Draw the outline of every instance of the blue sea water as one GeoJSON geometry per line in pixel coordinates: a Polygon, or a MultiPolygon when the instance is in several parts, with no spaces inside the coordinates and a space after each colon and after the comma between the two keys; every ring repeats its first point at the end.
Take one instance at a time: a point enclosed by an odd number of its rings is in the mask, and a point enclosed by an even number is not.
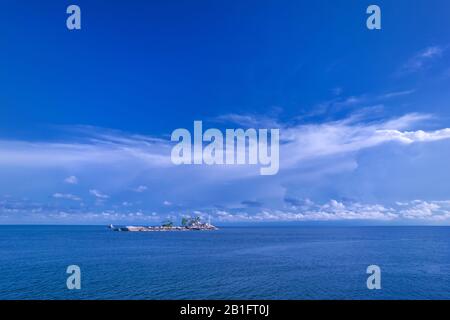
{"type": "Polygon", "coordinates": [[[0,226],[0,299],[450,299],[450,227],[227,227],[214,232],[148,232],[144,233],[114,232],[102,226],[0,226]],[[66,267],[74,264],[81,267],[81,290],[68,290],[66,286],[66,267]],[[382,290],[368,290],[366,268],[373,264],[380,265],[382,290]]]}

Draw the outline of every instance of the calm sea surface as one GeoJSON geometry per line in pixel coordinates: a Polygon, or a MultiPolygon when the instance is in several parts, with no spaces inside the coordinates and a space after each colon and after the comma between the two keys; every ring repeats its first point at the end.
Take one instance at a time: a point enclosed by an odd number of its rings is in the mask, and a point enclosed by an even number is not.
{"type": "Polygon", "coordinates": [[[342,299],[392,299],[396,298],[415,299],[450,299],[450,227],[280,227],[224,228],[215,232],[149,232],[145,233],[113,232],[102,226],[0,226],[0,299],[342,299]],[[373,264],[380,266],[382,273],[382,290],[368,290],[366,286],[366,267],[373,264]],[[74,264],[81,267],[81,290],[67,290],[66,285],[66,267],[74,264]]]}

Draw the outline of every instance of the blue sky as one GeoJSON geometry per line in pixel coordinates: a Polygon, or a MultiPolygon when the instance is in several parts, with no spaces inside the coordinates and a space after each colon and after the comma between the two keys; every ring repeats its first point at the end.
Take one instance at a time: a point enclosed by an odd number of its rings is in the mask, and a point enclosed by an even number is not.
{"type": "Polygon", "coordinates": [[[210,215],[216,223],[316,221],[427,224],[448,224],[450,220],[449,164],[450,156],[450,23],[448,1],[182,1],[17,1],[5,1],[0,16],[2,45],[0,55],[0,223],[157,223],[169,216],[177,220],[180,215],[210,215]],[[230,167],[174,166],[170,163],[170,133],[177,128],[192,128],[193,120],[202,120],[206,126],[221,128],[281,128],[280,172],[275,176],[258,176],[256,168],[249,166],[230,167]],[[74,3],[82,8],[82,30],[70,31],[65,27],[66,7],[74,3]],[[366,7],[371,4],[380,5],[382,12],[382,30],[370,31],[366,28],[366,7]]]}

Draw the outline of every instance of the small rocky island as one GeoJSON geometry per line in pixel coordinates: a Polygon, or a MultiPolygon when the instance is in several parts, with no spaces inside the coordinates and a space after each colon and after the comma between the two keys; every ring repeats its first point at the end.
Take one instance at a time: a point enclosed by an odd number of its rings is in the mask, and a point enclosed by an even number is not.
{"type": "Polygon", "coordinates": [[[205,231],[218,230],[218,228],[213,225],[209,222],[201,222],[200,216],[193,218],[183,218],[181,222],[181,226],[174,226],[173,221],[167,221],[163,222],[160,226],[130,226],[116,227],[111,224],[109,228],[114,231],[142,232],[155,232],[162,231],[160,232],[169,231],[205,231]]]}

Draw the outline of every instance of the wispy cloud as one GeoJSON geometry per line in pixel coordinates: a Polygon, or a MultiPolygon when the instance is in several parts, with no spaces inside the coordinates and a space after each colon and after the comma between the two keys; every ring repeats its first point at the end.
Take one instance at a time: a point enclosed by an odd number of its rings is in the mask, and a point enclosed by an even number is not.
{"type": "Polygon", "coordinates": [[[72,194],[54,193],[53,196],[53,198],[59,199],[63,199],[76,201],[80,201],[83,200],[79,197],[72,194]]]}
{"type": "Polygon", "coordinates": [[[145,192],[148,188],[147,186],[141,185],[133,189],[134,192],[140,193],[145,192]]]}
{"type": "Polygon", "coordinates": [[[368,109],[377,109],[379,110],[383,108],[385,103],[389,102],[389,100],[395,98],[406,97],[412,94],[417,90],[413,89],[409,89],[407,90],[387,91],[387,92],[376,94],[371,94],[367,93],[356,95],[344,96],[338,95],[330,99],[320,102],[307,112],[298,116],[298,119],[304,120],[308,120],[312,119],[313,121],[317,122],[316,118],[325,117],[336,120],[344,118],[356,113],[363,113],[368,109]]]}
{"type": "Polygon", "coordinates": [[[276,118],[268,116],[255,115],[249,114],[240,114],[230,113],[232,114],[227,114],[216,117],[213,121],[231,124],[236,124],[242,127],[247,128],[276,128],[281,125],[276,121],[276,118]]]}
{"type": "Polygon", "coordinates": [[[416,130],[418,131],[405,131],[403,130],[418,124],[425,119],[430,119],[429,115],[412,113],[396,118],[387,120],[368,123],[359,123],[357,118],[350,117],[344,120],[312,125],[303,125],[284,128],[282,137],[285,142],[280,149],[280,154],[289,154],[289,157],[285,156],[280,158],[284,160],[281,167],[292,166],[302,161],[322,157],[342,154],[356,152],[390,142],[395,142],[403,144],[410,144],[414,143],[435,141],[450,138],[450,128],[445,128],[440,130],[430,131],[416,130]]]}
{"type": "Polygon", "coordinates": [[[78,178],[75,176],[70,176],[64,179],[64,181],[65,183],[70,184],[78,184],[78,178]]]}
{"type": "Polygon", "coordinates": [[[389,92],[381,95],[379,96],[383,99],[387,99],[404,96],[410,95],[414,93],[416,91],[414,90],[405,90],[401,91],[397,91],[389,92]]]}
{"type": "MultiPolygon", "coordinates": [[[[96,128],[90,139],[74,143],[64,142],[56,143],[0,140],[0,166],[19,166],[23,168],[46,167],[61,168],[81,168],[85,166],[96,165],[103,167],[113,167],[119,163],[125,168],[133,168],[140,167],[144,170],[155,168],[169,168],[174,167],[170,158],[172,143],[167,139],[156,139],[149,137],[117,133],[113,136],[110,132],[103,133],[96,128]]],[[[297,124],[276,122],[279,129],[280,127],[282,144],[280,151],[285,165],[305,159],[327,156],[335,154],[358,151],[392,141],[402,143],[427,142],[450,138],[449,130],[445,128],[433,131],[416,130],[416,131],[405,130],[430,119],[430,115],[414,113],[407,114],[400,117],[377,121],[367,122],[365,114],[372,114],[370,110],[354,113],[341,120],[312,124],[297,124]]],[[[267,124],[263,118],[254,117],[248,122],[257,127],[263,127],[267,124]]],[[[76,176],[67,177],[64,182],[73,184],[79,181],[76,176]]],[[[144,184],[132,189],[137,192],[142,192],[148,189],[144,184]]],[[[217,168],[218,172],[224,171],[222,167],[217,168]]]]}
{"type": "Polygon", "coordinates": [[[108,195],[104,194],[101,192],[95,189],[91,189],[90,191],[89,189],[89,193],[94,196],[100,199],[108,199],[109,197],[108,195]]]}
{"type": "Polygon", "coordinates": [[[431,46],[424,49],[417,53],[406,62],[401,68],[399,72],[400,74],[416,72],[424,69],[431,65],[434,61],[442,56],[445,52],[445,48],[441,46],[431,46]]]}
{"type": "Polygon", "coordinates": [[[158,139],[137,135],[130,135],[120,132],[91,127],[75,127],[74,132],[83,134],[76,137],[76,142],[67,141],[59,142],[33,142],[13,140],[0,140],[0,165],[6,165],[26,167],[66,167],[71,169],[82,166],[89,165],[107,165],[115,163],[140,163],[144,164],[148,167],[166,167],[172,165],[170,160],[167,156],[170,152],[170,145],[168,140],[158,139]]]}

